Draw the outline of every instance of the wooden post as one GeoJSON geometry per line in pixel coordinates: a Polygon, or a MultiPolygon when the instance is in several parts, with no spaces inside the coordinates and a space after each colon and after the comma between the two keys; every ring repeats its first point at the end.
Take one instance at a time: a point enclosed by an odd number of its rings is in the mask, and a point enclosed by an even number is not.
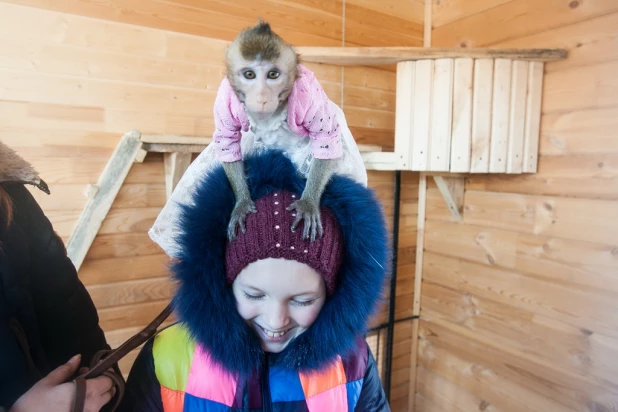
{"type": "Polygon", "coordinates": [[[164,153],[165,183],[166,187],[166,198],[169,199],[173,191],[184,174],[190,165],[191,161],[192,153],[188,152],[173,152],[169,153],[164,153]]]}
{"type": "Polygon", "coordinates": [[[456,177],[434,176],[434,180],[447,204],[449,210],[456,220],[463,221],[462,212],[463,214],[464,195],[465,178],[461,177],[456,177]]]}

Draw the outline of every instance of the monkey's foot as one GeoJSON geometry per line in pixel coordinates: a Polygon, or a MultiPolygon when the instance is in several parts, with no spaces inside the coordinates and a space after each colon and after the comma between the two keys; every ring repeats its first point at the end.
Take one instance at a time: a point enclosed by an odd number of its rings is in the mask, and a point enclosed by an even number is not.
{"type": "Polygon", "coordinates": [[[228,227],[227,234],[229,241],[237,239],[236,229],[236,225],[238,224],[243,234],[246,233],[246,228],[245,223],[246,217],[248,213],[257,213],[256,207],[254,203],[251,199],[245,199],[247,200],[242,200],[236,203],[234,208],[231,214],[230,221],[228,227]]]}
{"type": "Polygon", "coordinates": [[[311,241],[314,241],[318,235],[322,237],[323,233],[323,229],[319,211],[319,204],[313,201],[301,198],[287,207],[287,210],[296,210],[296,216],[291,228],[294,233],[301,220],[304,220],[303,235],[303,239],[310,237],[311,241]]]}

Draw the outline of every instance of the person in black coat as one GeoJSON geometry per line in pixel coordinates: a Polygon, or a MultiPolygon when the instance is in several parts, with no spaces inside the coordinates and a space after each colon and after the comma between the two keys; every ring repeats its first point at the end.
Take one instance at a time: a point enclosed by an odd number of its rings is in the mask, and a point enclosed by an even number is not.
{"type": "MultiPolygon", "coordinates": [[[[110,348],[100,327],[96,309],[90,296],[78,277],[74,266],[68,257],[63,243],[25,184],[31,184],[49,194],[47,186],[30,165],[12,150],[0,142],[0,411],[47,411],[70,412],[75,394],[75,386],[70,380],[80,368],[87,367],[96,351],[110,348]]],[[[87,381],[86,411],[97,411],[110,400],[114,393],[111,380],[105,376],[87,381]]]]}

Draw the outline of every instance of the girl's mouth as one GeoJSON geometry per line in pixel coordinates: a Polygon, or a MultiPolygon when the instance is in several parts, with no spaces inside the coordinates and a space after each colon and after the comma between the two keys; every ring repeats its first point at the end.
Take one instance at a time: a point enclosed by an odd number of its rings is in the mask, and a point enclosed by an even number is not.
{"type": "Polygon", "coordinates": [[[289,333],[293,328],[290,328],[284,331],[280,332],[273,332],[264,328],[256,323],[256,325],[260,331],[264,339],[270,342],[280,342],[284,340],[289,333]]]}

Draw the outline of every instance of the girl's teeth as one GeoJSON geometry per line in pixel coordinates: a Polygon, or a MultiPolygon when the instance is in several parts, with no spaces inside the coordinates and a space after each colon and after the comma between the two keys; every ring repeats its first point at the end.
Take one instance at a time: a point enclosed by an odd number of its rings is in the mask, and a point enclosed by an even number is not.
{"type": "Polygon", "coordinates": [[[284,332],[276,332],[274,333],[269,331],[265,331],[267,335],[268,336],[272,338],[277,337],[283,336],[286,333],[284,332]]]}

